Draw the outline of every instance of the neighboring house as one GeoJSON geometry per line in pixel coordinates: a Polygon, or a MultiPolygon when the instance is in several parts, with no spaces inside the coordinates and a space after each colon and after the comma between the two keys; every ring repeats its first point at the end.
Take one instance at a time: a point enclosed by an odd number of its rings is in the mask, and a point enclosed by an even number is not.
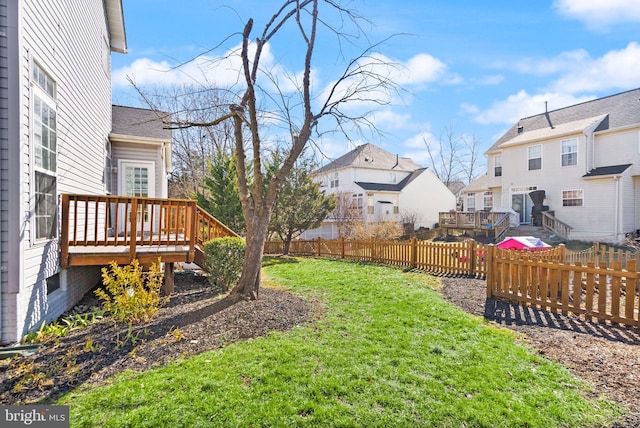
{"type": "Polygon", "coordinates": [[[462,210],[466,212],[483,211],[491,211],[494,206],[493,200],[494,198],[493,192],[489,190],[487,183],[488,183],[487,175],[485,174],[473,181],[462,189],[460,198],[462,203],[462,210]]]}
{"type": "Polygon", "coordinates": [[[461,210],[462,210],[463,202],[462,197],[462,193],[465,186],[464,182],[460,181],[453,181],[449,183],[448,182],[447,186],[451,192],[455,195],[456,199],[456,209],[461,210]]]}
{"type": "Polygon", "coordinates": [[[521,224],[530,223],[533,203],[528,194],[534,190],[544,190],[546,197],[543,203],[555,218],[571,226],[570,239],[617,243],[623,242],[626,233],[640,229],[640,88],[614,95],[521,119],[510,129],[486,152],[488,169],[485,185],[479,186],[474,202],[479,210],[478,193],[493,192],[493,206],[511,208],[519,214],[521,224]]]}
{"type": "Polygon", "coordinates": [[[88,0],[80,3],[66,0],[48,1],[0,0],[0,200],[0,343],[18,342],[27,331],[36,327],[44,320],[52,320],[69,308],[100,281],[100,266],[60,267],[60,194],[106,195],[112,193],[166,196],[166,174],[169,167],[171,134],[162,128],[149,111],[111,106],[111,52],[127,53],[122,0],[88,0]]]}
{"type": "MultiPolygon", "coordinates": [[[[388,152],[372,144],[364,144],[317,170],[314,174],[327,194],[333,194],[341,199],[349,201],[352,208],[357,212],[357,216],[367,224],[375,222],[385,222],[389,221],[401,223],[410,216],[415,220],[414,227],[433,227],[438,221],[438,212],[455,209],[456,201],[454,194],[443,184],[431,170],[421,167],[412,160],[388,152]]],[[[319,237],[326,239],[333,239],[339,236],[336,221],[330,216],[320,228],[307,231],[302,235],[303,240],[319,237]]]]}

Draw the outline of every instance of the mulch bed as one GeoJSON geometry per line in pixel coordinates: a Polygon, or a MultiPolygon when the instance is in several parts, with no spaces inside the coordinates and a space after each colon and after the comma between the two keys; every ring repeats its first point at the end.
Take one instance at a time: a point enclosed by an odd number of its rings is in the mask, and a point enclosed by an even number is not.
{"type": "MultiPolygon", "coordinates": [[[[284,331],[305,322],[310,317],[310,307],[304,300],[284,290],[262,287],[257,301],[244,301],[238,296],[224,295],[209,285],[206,277],[189,271],[175,272],[175,291],[167,305],[162,308],[150,323],[132,327],[117,325],[106,318],[85,328],[75,329],[56,343],[48,344],[33,356],[0,361],[0,404],[48,403],[86,382],[99,383],[125,370],[142,371],[209,350],[220,348],[230,343],[262,336],[270,331],[284,331]]],[[[90,292],[77,307],[85,309],[101,304],[90,292]]]]}

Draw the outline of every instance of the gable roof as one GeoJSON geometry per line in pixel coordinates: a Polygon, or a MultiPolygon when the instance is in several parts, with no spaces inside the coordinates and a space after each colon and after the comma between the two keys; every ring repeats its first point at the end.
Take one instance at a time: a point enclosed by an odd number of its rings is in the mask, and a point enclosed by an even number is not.
{"type": "Polygon", "coordinates": [[[322,173],[338,169],[353,167],[388,170],[409,171],[413,171],[422,168],[409,158],[401,157],[386,151],[372,144],[368,143],[358,146],[353,150],[338,158],[317,170],[316,173],[322,173]]]}
{"type": "Polygon", "coordinates": [[[518,141],[522,142],[545,137],[559,136],[570,131],[577,132],[582,125],[585,130],[590,123],[595,124],[600,120],[595,129],[597,131],[618,128],[640,123],[640,88],[616,94],[521,119],[515,124],[487,150],[487,153],[500,149],[504,144],[511,144],[518,141]]]}
{"type": "Polygon", "coordinates": [[[172,137],[172,133],[171,129],[167,129],[158,113],[152,110],[139,108],[113,105],[112,108],[112,130],[111,134],[138,137],[148,139],[154,139],[167,141],[171,141],[172,137]]]}
{"type": "Polygon", "coordinates": [[[488,179],[487,174],[483,174],[475,180],[461,190],[463,193],[483,191],[488,191],[488,179]]]}
{"type": "Polygon", "coordinates": [[[121,53],[127,53],[126,31],[125,31],[123,7],[122,4],[122,0],[105,0],[104,3],[106,17],[109,31],[110,50],[121,53]]]}
{"type": "Polygon", "coordinates": [[[414,171],[398,183],[392,184],[384,183],[362,182],[354,182],[364,190],[377,191],[392,191],[399,192],[403,190],[406,186],[414,180],[425,171],[428,169],[426,168],[421,168],[415,171],[414,171]]]}

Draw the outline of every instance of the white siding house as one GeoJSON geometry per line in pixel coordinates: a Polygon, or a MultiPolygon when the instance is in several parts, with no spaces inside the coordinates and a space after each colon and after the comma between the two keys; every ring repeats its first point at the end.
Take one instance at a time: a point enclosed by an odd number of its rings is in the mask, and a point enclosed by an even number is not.
{"type": "MultiPolygon", "coordinates": [[[[113,154],[112,147],[124,147],[126,138],[112,134],[111,75],[111,52],[127,52],[122,0],[50,1],[0,0],[0,321],[0,343],[14,343],[44,320],[52,320],[71,306],[100,281],[100,267],[60,268],[60,194],[88,194],[101,195],[118,192],[118,188],[113,186],[113,160],[119,157],[139,159],[129,153],[113,154]]],[[[166,174],[166,158],[171,154],[169,149],[153,148],[156,152],[149,161],[156,163],[156,174],[166,174]]],[[[166,187],[158,193],[166,195],[166,187]]],[[[160,146],[167,146],[166,137],[160,146]]]]}
{"type": "MultiPolygon", "coordinates": [[[[437,177],[431,170],[419,166],[411,159],[397,156],[371,144],[364,144],[326,165],[315,172],[316,179],[320,182],[323,190],[327,193],[349,199],[365,224],[390,221],[399,223],[410,213],[416,220],[414,227],[433,227],[438,221],[439,212],[455,209],[456,199],[454,195],[437,177]]],[[[320,228],[307,231],[302,235],[302,239],[313,239],[317,237],[333,239],[339,236],[337,223],[330,216],[320,228]]]]}
{"type": "Polygon", "coordinates": [[[488,150],[486,190],[494,193],[494,206],[512,208],[520,214],[520,223],[530,223],[532,203],[529,193],[534,190],[545,190],[544,204],[556,218],[572,227],[569,239],[618,243],[624,242],[625,234],[640,228],[639,190],[640,162],[640,88],[630,91],[521,119],[488,150]]]}

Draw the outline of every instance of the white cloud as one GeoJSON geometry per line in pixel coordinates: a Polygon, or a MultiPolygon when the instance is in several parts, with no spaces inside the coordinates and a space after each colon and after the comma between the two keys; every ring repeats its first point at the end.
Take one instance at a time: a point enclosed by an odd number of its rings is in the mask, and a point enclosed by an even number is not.
{"type": "Polygon", "coordinates": [[[607,53],[600,58],[594,60],[581,62],[565,75],[557,80],[550,86],[552,90],[573,93],[613,89],[624,89],[640,86],[640,50],[640,45],[632,41],[626,48],[619,50],[614,50],[607,53]]]}
{"type": "Polygon", "coordinates": [[[546,59],[538,59],[526,58],[516,62],[515,67],[516,71],[527,74],[546,75],[555,74],[572,70],[592,60],[586,50],[581,49],[571,51],[563,52],[555,57],[546,59]]]}
{"type": "MultiPolygon", "coordinates": [[[[114,88],[128,86],[131,78],[138,86],[154,85],[163,86],[196,84],[221,87],[230,87],[244,81],[240,73],[242,69],[239,53],[239,47],[230,50],[220,57],[208,56],[200,56],[191,61],[179,66],[179,64],[166,61],[157,61],[147,58],[139,58],[129,65],[112,71],[112,84],[114,88]]],[[[270,45],[266,44],[263,49],[261,57],[262,68],[269,69],[276,67],[270,45]]],[[[255,49],[255,44],[251,44],[250,49],[255,49]]]]}
{"type": "MultiPolygon", "coordinates": [[[[549,102],[547,106],[548,110],[552,110],[583,102],[595,98],[592,96],[575,97],[565,93],[555,93],[551,92],[542,94],[532,95],[523,90],[515,94],[510,96],[505,100],[496,101],[490,108],[483,111],[478,111],[474,118],[475,121],[481,124],[513,124],[521,118],[543,113],[545,110],[545,102],[549,102]]],[[[472,111],[476,110],[476,106],[466,106],[467,111],[472,111]]]]}
{"type": "Polygon", "coordinates": [[[477,80],[479,84],[484,85],[490,86],[497,85],[503,82],[504,80],[504,76],[499,74],[495,75],[491,75],[483,76],[481,77],[477,80]]]}
{"type": "Polygon", "coordinates": [[[640,2],[637,0],[555,0],[554,7],[561,15],[579,20],[583,22],[589,27],[593,29],[602,30],[606,29],[617,23],[628,22],[640,22],[640,2]]]}

